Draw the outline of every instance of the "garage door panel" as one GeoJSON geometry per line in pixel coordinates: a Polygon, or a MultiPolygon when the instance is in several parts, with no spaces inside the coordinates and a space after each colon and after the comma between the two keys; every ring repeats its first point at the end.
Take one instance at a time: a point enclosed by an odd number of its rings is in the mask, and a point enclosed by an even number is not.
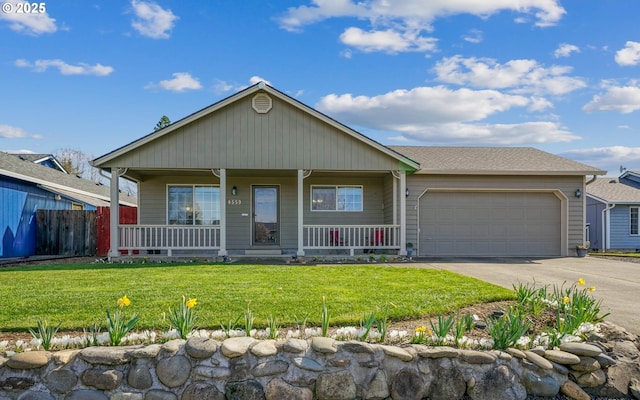
{"type": "Polygon", "coordinates": [[[560,255],[560,232],[561,222],[560,201],[553,193],[526,192],[436,192],[426,194],[420,201],[420,255],[521,256],[543,256],[560,255]]]}

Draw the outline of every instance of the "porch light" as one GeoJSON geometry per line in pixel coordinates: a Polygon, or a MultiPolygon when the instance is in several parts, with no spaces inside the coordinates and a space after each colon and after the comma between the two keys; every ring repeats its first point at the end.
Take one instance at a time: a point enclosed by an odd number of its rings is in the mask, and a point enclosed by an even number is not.
{"type": "Polygon", "coordinates": [[[405,191],[405,197],[409,197],[409,193],[410,194],[408,187],[405,191]]]}
{"type": "Polygon", "coordinates": [[[231,194],[232,196],[236,196],[238,192],[238,190],[236,186],[233,186],[231,190],[231,194]]]}
{"type": "Polygon", "coordinates": [[[582,195],[581,189],[577,189],[574,194],[575,194],[576,199],[577,198],[580,198],[582,195]]]}

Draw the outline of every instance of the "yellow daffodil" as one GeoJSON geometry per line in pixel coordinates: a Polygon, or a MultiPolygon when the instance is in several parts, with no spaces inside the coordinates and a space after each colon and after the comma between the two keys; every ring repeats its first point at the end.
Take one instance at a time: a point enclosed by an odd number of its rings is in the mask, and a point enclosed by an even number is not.
{"type": "Polygon", "coordinates": [[[566,296],[563,298],[563,302],[566,304],[570,303],[570,298],[566,296]]]}
{"type": "Polygon", "coordinates": [[[426,332],[426,326],[418,326],[420,327],[416,327],[416,329],[415,329],[417,333],[422,333],[426,332]]]}
{"type": "Polygon", "coordinates": [[[588,288],[589,292],[594,292],[596,289],[596,287],[594,286],[592,286],[588,288]]]}
{"type": "Polygon", "coordinates": [[[583,278],[579,278],[577,282],[578,285],[581,286],[585,285],[586,283],[586,282],[583,278]]]}
{"type": "Polygon", "coordinates": [[[186,301],[186,307],[188,308],[192,308],[197,304],[197,300],[194,298],[190,298],[190,299],[186,301]]]}
{"type": "Polygon", "coordinates": [[[432,330],[430,328],[427,332],[428,337],[429,336],[432,336],[434,334],[432,330]]]}
{"type": "Polygon", "coordinates": [[[132,303],[131,302],[130,299],[125,295],[123,297],[118,299],[117,301],[118,307],[123,308],[121,307],[128,306],[132,303]]]}

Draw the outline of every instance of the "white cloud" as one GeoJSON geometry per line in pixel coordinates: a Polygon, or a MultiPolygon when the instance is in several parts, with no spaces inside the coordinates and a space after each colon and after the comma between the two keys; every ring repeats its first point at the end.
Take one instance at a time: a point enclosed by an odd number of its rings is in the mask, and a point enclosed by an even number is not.
{"type": "Polygon", "coordinates": [[[463,39],[468,42],[473,43],[475,44],[480,43],[483,41],[483,32],[479,30],[475,29],[471,29],[467,35],[463,36],[463,39]]]}
{"type": "Polygon", "coordinates": [[[634,66],[640,63],[640,42],[627,41],[624,48],[616,52],[615,61],[621,66],[634,66]]]}
{"type": "Polygon", "coordinates": [[[291,7],[279,21],[282,28],[293,31],[298,31],[304,26],[328,19],[340,17],[349,17],[361,19],[368,19],[373,25],[384,26],[402,25],[416,29],[432,30],[431,24],[436,18],[462,14],[469,14],[484,18],[500,12],[512,12],[535,16],[537,26],[544,27],[554,25],[559,21],[566,12],[561,6],[558,0],[521,0],[517,2],[502,0],[486,0],[480,1],[458,0],[407,0],[400,2],[394,2],[386,0],[359,1],[355,0],[312,0],[310,6],[291,7]]]}
{"type": "Polygon", "coordinates": [[[272,86],[271,82],[259,76],[251,76],[249,80],[250,84],[252,85],[256,84],[260,82],[264,82],[269,85],[272,86]]]}
{"type": "MultiPolygon", "coordinates": [[[[484,0],[480,1],[460,0],[407,0],[399,1],[377,0],[366,1],[352,0],[311,0],[309,5],[290,7],[278,21],[283,29],[295,32],[301,31],[304,26],[333,18],[352,18],[369,24],[369,28],[351,26],[341,34],[340,39],[344,44],[355,47],[366,52],[380,51],[390,53],[413,51],[427,52],[436,50],[437,38],[424,36],[422,32],[430,32],[434,30],[433,22],[438,18],[465,14],[474,15],[481,18],[486,18],[496,13],[505,12],[519,13],[535,17],[535,25],[542,27],[555,25],[566,12],[560,5],[558,0],[520,0],[516,2],[505,0],[484,0]]],[[[471,34],[463,39],[478,44],[482,39],[482,34],[473,30],[471,34]]]]}
{"type": "Polygon", "coordinates": [[[373,97],[331,94],[321,99],[315,108],[346,123],[380,131],[392,131],[396,133],[393,140],[399,141],[398,133],[404,138],[431,144],[461,144],[514,145],[572,141],[579,138],[556,122],[537,121],[514,124],[490,124],[480,122],[494,115],[518,107],[546,108],[547,104],[543,100],[516,95],[505,94],[495,90],[450,89],[442,86],[435,87],[420,87],[409,90],[397,90],[373,97]]]}
{"type": "Polygon", "coordinates": [[[619,175],[619,170],[620,166],[625,166],[635,170],[640,164],[640,147],[617,146],[601,147],[571,150],[559,155],[594,166],[606,170],[611,174],[616,176],[619,175]]]}
{"type": "Polygon", "coordinates": [[[202,86],[197,78],[192,77],[189,73],[183,72],[177,72],[172,74],[173,79],[160,81],[158,84],[151,83],[145,86],[145,89],[154,89],[159,88],[170,91],[178,92],[182,92],[188,90],[198,90],[202,88],[202,86]]]}
{"type": "Polygon", "coordinates": [[[512,146],[574,141],[580,138],[555,122],[539,121],[541,122],[529,122],[513,124],[479,124],[457,123],[443,124],[410,131],[403,132],[408,138],[433,145],[455,144],[460,145],[476,145],[480,143],[486,145],[512,146]]]}
{"type": "Polygon", "coordinates": [[[631,113],[640,109],[640,87],[636,86],[613,86],[608,88],[605,94],[595,95],[592,100],[581,109],[587,113],[609,111],[613,111],[625,114],[631,113]]]}
{"type": "Polygon", "coordinates": [[[170,9],[164,9],[155,3],[150,1],[132,0],[131,4],[134,13],[137,18],[132,21],[132,27],[142,35],[154,39],[168,39],[177,19],[179,19],[170,9]]]}
{"type": "Polygon", "coordinates": [[[17,59],[14,64],[18,67],[23,68],[30,68],[35,72],[44,72],[49,68],[56,68],[63,75],[84,75],[107,76],[114,72],[114,68],[110,66],[105,66],[101,64],[90,65],[85,63],[79,63],[76,65],[69,64],[60,59],[44,60],[37,60],[32,63],[23,59],[17,59]]]}
{"type": "Polygon", "coordinates": [[[433,38],[420,36],[418,32],[399,32],[391,29],[383,30],[374,30],[366,32],[359,28],[352,27],[345,30],[340,37],[341,42],[345,44],[359,49],[365,52],[375,52],[380,51],[389,53],[393,53],[413,51],[421,52],[435,50],[437,39],[433,38]]]}
{"type": "MultiPolygon", "coordinates": [[[[48,12],[40,13],[19,13],[15,11],[17,2],[5,3],[8,4],[12,4],[14,9],[12,13],[0,12],[0,20],[8,21],[10,29],[16,32],[34,36],[36,36],[47,33],[53,33],[57,31],[56,20],[48,15],[48,12]]],[[[31,4],[38,4],[36,3],[28,3],[31,4]]]]}
{"type": "Polygon", "coordinates": [[[497,63],[496,59],[471,57],[467,58],[458,55],[437,61],[434,71],[437,75],[438,81],[460,85],[468,85],[479,88],[508,89],[514,93],[530,93],[538,95],[550,94],[555,95],[562,95],[587,86],[583,79],[567,76],[573,69],[567,66],[553,66],[549,68],[542,67],[536,60],[525,59],[511,60],[504,64],[497,63]]]}
{"type": "Polygon", "coordinates": [[[569,57],[573,52],[579,53],[580,51],[579,47],[576,46],[571,44],[563,43],[559,45],[559,46],[554,52],[554,56],[557,58],[565,57],[569,57]]]}
{"type": "Polygon", "coordinates": [[[13,139],[28,138],[41,139],[43,136],[36,134],[31,134],[24,130],[24,129],[4,124],[0,124],[0,138],[13,139]]]}

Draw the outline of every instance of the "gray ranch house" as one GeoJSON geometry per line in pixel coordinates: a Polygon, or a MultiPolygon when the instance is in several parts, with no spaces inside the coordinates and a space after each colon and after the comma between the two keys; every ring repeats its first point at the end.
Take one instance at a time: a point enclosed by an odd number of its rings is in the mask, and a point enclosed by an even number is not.
{"type": "Polygon", "coordinates": [[[613,177],[598,178],[587,185],[587,221],[589,228],[589,239],[592,248],[604,251],[609,250],[625,250],[640,251],[640,171],[625,171],[617,178],[613,177]]]}
{"type": "Polygon", "coordinates": [[[416,256],[565,256],[575,254],[575,247],[585,241],[585,180],[588,175],[603,175],[604,171],[532,148],[476,148],[408,146],[385,146],[261,82],[94,160],[93,165],[111,173],[111,202],[117,205],[119,176],[138,183],[139,212],[137,225],[118,225],[118,213],[111,212],[111,257],[116,257],[125,251],[174,256],[180,254],[206,254],[210,256],[268,255],[361,254],[371,252],[406,255],[410,243],[416,256]]]}

